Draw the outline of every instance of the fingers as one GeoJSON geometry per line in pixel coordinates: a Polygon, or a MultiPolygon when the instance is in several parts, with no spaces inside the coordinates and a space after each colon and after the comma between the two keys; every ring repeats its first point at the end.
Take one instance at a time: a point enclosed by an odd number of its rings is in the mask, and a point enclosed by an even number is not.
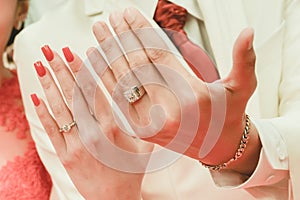
{"type": "MultiPolygon", "coordinates": [[[[144,47],[148,57],[152,62],[152,63],[162,65],[170,68],[175,71],[179,74],[184,77],[190,77],[190,75],[181,64],[177,58],[174,52],[170,52],[171,50],[163,39],[163,35],[159,34],[158,29],[154,29],[150,23],[147,20],[137,9],[133,8],[127,8],[124,13],[124,17],[129,26],[134,32],[137,37],[144,47]]],[[[165,78],[165,73],[159,70],[162,75],[168,83],[166,76],[165,78]]]]}
{"type": "MultiPolygon", "coordinates": [[[[55,120],[57,124],[57,130],[64,125],[69,124],[73,121],[73,117],[69,109],[65,103],[63,97],[54,81],[54,80],[47,68],[39,61],[34,64],[34,66],[36,70],[41,84],[43,88],[45,94],[48,101],[49,106],[53,114],[55,120]]],[[[79,138],[77,133],[76,135],[73,128],[71,129],[69,133],[71,134],[64,134],[65,141],[67,146],[72,146],[74,142],[75,143],[80,142],[79,138]]],[[[67,88],[66,88],[66,90],[71,90],[67,88]]],[[[59,132],[56,134],[60,134],[59,132]]],[[[64,82],[61,83],[64,84],[64,82]]]]}
{"type": "MultiPolygon", "coordinates": [[[[97,104],[95,101],[100,101],[100,99],[102,103],[104,94],[102,92],[99,88],[96,81],[93,77],[89,70],[87,68],[85,63],[74,53],[67,47],[66,47],[62,49],[62,50],[68,64],[76,80],[76,84],[75,87],[79,87],[85,99],[86,103],[87,103],[90,110],[96,117],[99,121],[98,115],[96,115],[96,109],[100,109],[102,113],[107,113],[108,108],[106,103],[97,104]],[[99,107],[99,104],[101,108],[97,108],[99,107]]],[[[96,72],[99,73],[101,72],[96,72]]]]}
{"type": "MultiPolygon", "coordinates": [[[[177,107],[178,101],[174,101],[174,98],[178,97],[182,98],[184,96],[190,96],[191,94],[186,95],[186,91],[185,84],[190,83],[194,78],[192,76],[183,66],[176,55],[177,51],[172,51],[171,46],[166,43],[171,40],[164,34],[160,34],[159,29],[154,29],[144,16],[135,8],[129,8],[125,10],[124,15],[125,20],[140,42],[145,50],[148,58],[154,65],[158,71],[159,71],[165,82],[162,87],[155,87],[152,93],[148,93],[149,97],[154,104],[160,104],[166,107],[177,107]]],[[[151,72],[149,76],[152,76],[151,72]]],[[[203,83],[200,80],[199,83],[203,83]]]]}
{"type": "Polygon", "coordinates": [[[43,63],[39,61],[34,64],[34,66],[39,77],[40,82],[44,90],[46,96],[49,101],[49,104],[56,120],[60,122],[60,126],[69,122],[72,121],[71,113],[69,111],[68,107],[66,106],[62,96],[53,79],[50,73],[46,67],[42,64],[43,63]],[[55,97],[55,100],[51,98],[55,97]]]}
{"type": "Polygon", "coordinates": [[[80,70],[83,63],[83,62],[78,55],[77,55],[68,48],[70,47],[66,47],[62,48],[62,51],[66,60],[67,61],[70,68],[74,76],[76,77],[77,74],[80,70]]]}
{"type": "MultiPolygon", "coordinates": [[[[98,86],[96,81],[88,69],[85,63],[75,54],[67,47],[62,49],[62,50],[70,68],[75,76],[77,85],[80,89],[80,94],[76,93],[76,98],[83,98],[82,96],[78,97],[77,95],[83,95],[86,102],[90,110],[99,122],[105,121],[104,118],[110,118],[110,122],[112,119],[112,113],[111,108],[102,90],[98,86]]],[[[112,73],[108,66],[105,61],[96,48],[91,48],[87,54],[90,61],[96,73],[100,76],[104,73],[106,74],[112,74],[112,73]],[[90,58],[89,53],[90,51],[91,53],[98,52],[97,57],[90,58]],[[106,73],[105,73],[105,69],[109,69],[106,73]]],[[[113,86],[116,84],[114,83],[108,84],[113,86]]]]}
{"type": "MultiPolygon", "coordinates": [[[[95,116],[100,123],[104,116],[111,116],[112,114],[111,107],[103,91],[101,90],[96,81],[87,67],[83,62],[80,68],[80,69],[76,74],[76,80],[79,87],[89,107],[89,108],[95,116]]],[[[95,58],[94,56],[91,60],[88,52],[88,58],[91,62],[91,63],[95,70],[97,70],[97,74],[105,73],[102,71],[101,73],[101,68],[104,68],[103,64],[105,63],[100,62],[102,58],[99,57],[95,58]],[[96,65],[100,67],[98,68],[93,66],[96,65]],[[92,61],[96,62],[97,63],[92,63],[92,61]]],[[[112,83],[113,86],[116,83],[112,83]]],[[[97,51],[96,48],[95,51],[97,51]]]]}
{"type": "Polygon", "coordinates": [[[56,122],[51,115],[48,110],[44,102],[38,98],[36,94],[32,94],[31,97],[31,98],[33,102],[38,116],[42,124],[52,143],[56,151],[59,155],[64,154],[66,151],[66,144],[64,138],[62,134],[58,134],[59,131],[58,126],[56,122]]]}
{"type": "Polygon", "coordinates": [[[134,108],[135,107],[140,117],[145,119],[141,120],[149,122],[149,110],[151,105],[149,97],[154,96],[151,94],[157,93],[157,87],[166,84],[159,72],[154,66],[148,58],[141,43],[132,31],[127,23],[123,17],[123,13],[119,12],[115,12],[110,15],[110,21],[113,28],[126,54],[126,56],[129,66],[130,70],[134,73],[141,84],[147,93],[143,98],[141,103],[134,104],[134,108]]]}
{"type": "MultiPolygon", "coordinates": [[[[97,40],[106,57],[111,68],[105,66],[108,64],[104,64],[101,70],[99,70],[101,75],[100,77],[108,91],[116,102],[118,102],[118,105],[124,114],[135,122],[139,117],[137,113],[137,110],[142,112],[147,111],[147,106],[149,105],[149,101],[147,95],[144,95],[143,98],[135,102],[134,101],[134,106],[130,105],[126,98],[124,97],[123,93],[127,91],[136,86],[141,88],[141,84],[129,67],[127,60],[112,34],[106,24],[102,22],[98,22],[93,26],[94,33],[97,40]],[[142,107],[145,109],[137,109],[140,107],[142,107]]],[[[104,63],[103,58],[99,52],[95,49],[89,51],[88,56],[90,61],[94,68],[98,68],[99,64],[104,63]]]]}
{"type": "MultiPolygon", "coordinates": [[[[71,73],[60,56],[55,52],[47,45],[46,45],[42,47],[42,51],[44,55],[52,69],[60,85],[66,101],[68,106],[71,108],[72,105],[73,93],[75,82],[71,73]]],[[[64,52],[67,56],[65,58],[71,62],[74,60],[74,56],[72,55],[70,51],[64,50],[64,52]]]]}
{"type": "Polygon", "coordinates": [[[110,15],[110,21],[113,28],[126,54],[129,65],[130,68],[137,77],[144,87],[148,94],[150,94],[154,92],[153,84],[148,83],[164,84],[164,80],[158,70],[156,69],[148,58],[141,43],[132,31],[127,23],[123,17],[123,13],[119,12],[115,12],[110,15]]]}
{"type": "MultiPolygon", "coordinates": [[[[135,109],[135,108],[128,103],[123,94],[124,90],[123,91],[124,87],[118,86],[118,84],[113,72],[105,61],[103,57],[100,53],[96,48],[91,48],[87,51],[87,55],[90,62],[99,77],[102,81],[109,94],[110,94],[115,102],[118,102],[119,107],[128,119],[132,119],[135,123],[138,119],[137,113],[135,109]]],[[[101,93],[103,94],[98,95],[96,102],[95,101],[96,110],[102,110],[104,109],[100,109],[99,101],[99,97],[105,93],[101,93]]],[[[109,114],[111,114],[111,107],[113,105],[106,104],[109,106],[105,106],[104,111],[110,112],[109,114]]],[[[100,90],[99,86],[98,89],[100,90]]]]}
{"type": "Polygon", "coordinates": [[[124,87],[128,86],[131,87],[134,85],[138,85],[140,83],[139,82],[134,75],[130,70],[127,60],[126,60],[120,47],[113,36],[108,27],[104,22],[98,22],[93,26],[93,30],[96,38],[101,48],[105,54],[106,57],[116,79],[116,80],[124,82],[124,87]],[[126,81],[124,78],[125,74],[126,76],[126,81]]]}
{"type": "Polygon", "coordinates": [[[110,95],[111,94],[112,94],[117,84],[114,74],[107,63],[106,62],[103,57],[97,49],[92,47],[93,48],[89,48],[86,54],[94,70],[101,79],[102,79],[105,86],[110,95]]]}
{"type": "Polygon", "coordinates": [[[243,30],[236,41],[233,51],[233,66],[232,70],[229,75],[225,80],[225,82],[232,90],[241,92],[243,94],[248,98],[252,93],[255,90],[257,82],[256,83],[255,68],[255,63],[256,59],[255,52],[253,47],[254,31],[252,28],[248,28],[243,30]]]}

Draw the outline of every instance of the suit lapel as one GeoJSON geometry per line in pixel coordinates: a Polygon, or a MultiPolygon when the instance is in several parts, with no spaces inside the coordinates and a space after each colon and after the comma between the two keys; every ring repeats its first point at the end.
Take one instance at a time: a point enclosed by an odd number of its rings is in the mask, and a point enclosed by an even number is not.
{"type": "Polygon", "coordinates": [[[220,72],[220,75],[224,77],[228,73],[231,68],[232,64],[232,49],[234,42],[236,38],[243,28],[247,27],[247,23],[246,18],[244,15],[242,2],[239,0],[209,0],[211,1],[203,0],[198,0],[199,7],[201,8],[204,20],[216,61],[220,72]]]}
{"type": "MultiPolygon", "coordinates": [[[[188,5],[181,0],[172,0],[173,2],[188,8],[189,12],[197,18],[199,19],[202,18],[204,19],[211,44],[221,76],[226,75],[229,71],[232,65],[232,48],[235,40],[238,35],[243,28],[247,27],[247,23],[246,18],[244,15],[242,2],[239,0],[211,0],[209,1],[205,0],[201,0],[191,1],[188,5]],[[203,16],[196,11],[201,9],[203,16]]],[[[157,2],[157,0],[151,0],[146,2],[138,0],[126,0],[128,6],[134,5],[143,11],[145,15],[152,18],[154,14],[157,2]]],[[[105,0],[90,0],[84,1],[85,7],[85,11],[86,15],[91,16],[99,15],[103,13],[105,8],[105,0]]]]}
{"type": "Polygon", "coordinates": [[[109,0],[111,1],[103,0],[86,0],[88,1],[84,1],[85,10],[85,14],[91,18],[94,22],[98,21],[100,19],[106,19],[110,13],[110,12],[115,11],[121,11],[126,8],[129,7],[135,7],[142,11],[147,17],[152,18],[153,18],[157,3],[158,0],[150,0],[146,1],[136,0],[121,0],[123,1],[115,0],[109,0]]]}
{"type": "MultiPolygon", "coordinates": [[[[209,38],[210,42],[215,58],[218,69],[221,77],[225,77],[230,71],[232,67],[232,53],[234,44],[236,39],[240,33],[243,29],[249,26],[245,14],[244,8],[243,1],[237,0],[209,0],[211,1],[203,0],[197,0],[200,8],[202,11],[203,18],[209,38]]],[[[258,92],[257,90],[252,96],[248,104],[247,108],[247,112],[252,116],[260,117],[259,105],[258,92]]]]}

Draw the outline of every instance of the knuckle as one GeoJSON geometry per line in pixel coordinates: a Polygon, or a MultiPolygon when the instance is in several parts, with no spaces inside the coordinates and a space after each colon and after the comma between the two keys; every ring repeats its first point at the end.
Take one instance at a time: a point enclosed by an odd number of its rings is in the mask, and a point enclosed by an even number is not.
{"type": "Polygon", "coordinates": [[[143,20],[139,20],[141,19],[138,17],[134,17],[136,18],[133,18],[131,22],[130,21],[131,26],[135,28],[136,29],[140,29],[145,28],[145,24],[143,20]]]}
{"type": "Polygon", "coordinates": [[[67,102],[71,103],[73,99],[73,95],[74,91],[73,88],[67,88],[65,89],[64,90],[64,96],[67,102]]]}
{"type": "Polygon", "coordinates": [[[91,80],[87,82],[85,82],[82,86],[82,88],[84,92],[85,97],[94,97],[96,92],[97,85],[91,80]]]}
{"type": "Polygon", "coordinates": [[[112,49],[113,49],[115,45],[114,46],[114,41],[113,43],[111,38],[108,38],[102,42],[101,45],[101,49],[106,53],[112,51],[112,49]]]}
{"type": "Polygon", "coordinates": [[[61,105],[63,104],[58,103],[53,105],[52,106],[52,111],[54,115],[56,118],[60,118],[61,117],[65,114],[66,110],[65,106],[61,105]]]}
{"type": "Polygon", "coordinates": [[[61,72],[63,68],[61,63],[57,60],[53,60],[50,65],[51,65],[52,70],[56,73],[61,72]]]}
{"type": "Polygon", "coordinates": [[[111,134],[113,134],[119,131],[119,130],[118,126],[114,123],[108,123],[102,127],[104,128],[102,129],[104,134],[106,135],[111,134]]]}
{"type": "Polygon", "coordinates": [[[110,64],[111,64],[123,56],[123,54],[119,47],[115,41],[113,41],[113,38],[109,39],[105,40],[106,41],[101,44],[101,47],[106,56],[107,59],[110,64]]]}
{"type": "Polygon", "coordinates": [[[58,132],[57,127],[50,123],[49,117],[46,113],[49,111],[45,108],[46,109],[43,109],[39,111],[38,112],[38,116],[42,124],[44,129],[50,138],[54,137],[57,132],[58,132]]]}
{"type": "Polygon", "coordinates": [[[82,148],[78,146],[79,147],[71,147],[68,151],[66,155],[61,155],[60,159],[65,168],[71,169],[72,167],[77,165],[79,161],[83,158],[83,152],[82,148]]]}
{"type": "Polygon", "coordinates": [[[144,65],[150,62],[149,61],[147,58],[147,57],[140,53],[132,53],[129,59],[129,65],[134,68],[135,67],[139,67],[144,65]]]}
{"type": "Polygon", "coordinates": [[[129,88],[127,87],[131,87],[138,84],[138,81],[135,76],[131,71],[130,71],[125,74],[120,74],[116,77],[119,82],[118,84],[120,84],[117,86],[121,87],[120,89],[124,90],[128,90],[129,88]]]}
{"type": "Polygon", "coordinates": [[[46,123],[44,126],[44,130],[45,129],[47,133],[50,138],[54,137],[57,133],[58,135],[57,131],[58,132],[57,128],[53,126],[50,124],[46,123]]]}
{"type": "Polygon", "coordinates": [[[165,50],[156,48],[155,49],[151,49],[147,51],[147,53],[150,59],[154,62],[160,62],[166,59],[168,59],[168,54],[165,50]]]}
{"type": "Polygon", "coordinates": [[[46,124],[45,127],[46,132],[48,133],[49,137],[54,137],[57,133],[58,135],[58,132],[57,127],[51,126],[50,124],[46,124]]]}
{"type": "Polygon", "coordinates": [[[111,140],[109,141],[115,141],[116,136],[117,136],[120,131],[119,127],[114,123],[109,123],[106,125],[102,126],[103,128],[102,127],[103,132],[106,136],[107,137],[111,140]]]}
{"type": "Polygon", "coordinates": [[[112,99],[119,104],[123,105],[124,102],[128,103],[123,94],[124,89],[123,88],[125,87],[121,86],[118,86],[118,88],[114,88],[111,93],[112,93],[112,99]]]}
{"type": "Polygon", "coordinates": [[[124,67],[117,67],[119,68],[114,68],[112,69],[114,73],[116,80],[124,82],[123,81],[125,80],[126,82],[128,78],[129,80],[131,76],[132,76],[131,71],[124,67]]]}
{"type": "Polygon", "coordinates": [[[71,160],[75,161],[76,160],[80,160],[82,158],[83,152],[83,148],[82,150],[81,146],[75,146],[77,147],[73,147],[69,150],[68,154],[70,155],[71,160]]]}
{"type": "Polygon", "coordinates": [[[48,121],[48,117],[46,115],[47,110],[45,109],[41,109],[38,113],[38,115],[40,119],[41,122],[47,122],[48,121]]]}
{"type": "Polygon", "coordinates": [[[93,134],[88,134],[90,135],[86,136],[84,144],[86,145],[84,146],[99,146],[97,145],[101,144],[102,140],[102,136],[101,138],[102,132],[97,132],[97,134],[91,133],[93,134]]]}
{"type": "Polygon", "coordinates": [[[41,83],[43,88],[45,89],[43,90],[49,90],[53,84],[51,80],[49,78],[46,78],[42,79],[41,83]]]}

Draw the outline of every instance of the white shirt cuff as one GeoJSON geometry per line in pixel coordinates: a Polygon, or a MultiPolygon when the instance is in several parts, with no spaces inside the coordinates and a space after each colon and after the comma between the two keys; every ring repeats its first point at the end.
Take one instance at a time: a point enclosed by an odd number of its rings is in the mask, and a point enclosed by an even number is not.
{"type": "Polygon", "coordinates": [[[262,186],[271,185],[275,184],[284,179],[288,177],[288,155],[286,147],[284,142],[282,138],[278,132],[272,124],[271,120],[255,120],[251,119],[252,122],[256,127],[259,133],[259,136],[263,147],[261,151],[259,161],[257,166],[253,174],[249,177],[239,173],[231,171],[226,171],[226,170],[218,172],[216,171],[211,171],[212,177],[216,185],[220,187],[233,188],[237,189],[244,188],[242,189],[258,186],[262,186]]]}

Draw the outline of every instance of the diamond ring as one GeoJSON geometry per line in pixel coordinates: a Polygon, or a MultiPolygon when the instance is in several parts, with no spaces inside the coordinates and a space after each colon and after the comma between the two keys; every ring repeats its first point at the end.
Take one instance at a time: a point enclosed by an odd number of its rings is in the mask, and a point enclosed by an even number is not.
{"type": "Polygon", "coordinates": [[[59,132],[62,133],[62,132],[66,133],[70,131],[72,127],[76,125],[76,122],[74,121],[70,122],[72,123],[66,124],[60,127],[59,132]]]}

